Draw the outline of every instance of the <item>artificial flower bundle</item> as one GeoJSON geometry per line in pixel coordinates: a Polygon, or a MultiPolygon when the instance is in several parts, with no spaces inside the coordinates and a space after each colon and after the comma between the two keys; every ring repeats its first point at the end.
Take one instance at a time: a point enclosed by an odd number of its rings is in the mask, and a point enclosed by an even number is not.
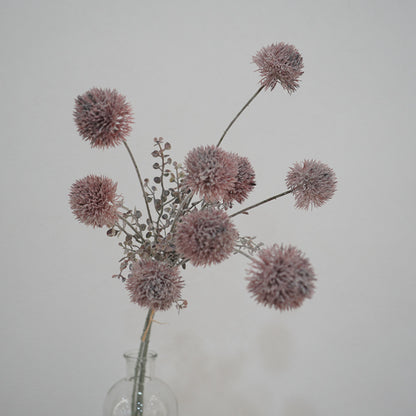
{"type": "MultiPolygon", "coordinates": [[[[287,190],[255,204],[230,213],[236,204],[242,204],[256,185],[254,169],[247,158],[221,149],[221,144],[227,132],[243,111],[263,89],[273,90],[278,83],[291,94],[299,87],[299,78],[303,73],[303,58],[294,46],[280,42],[261,49],[253,58],[261,76],[260,87],[228,126],[217,144],[200,146],[190,150],[182,164],[173,161],[169,154],[172,146],[161,138],[155,138],[153,156],[156,160],[153,166],[157,173],[152,182],[143,177],[127,143],[133,121],[132,109],[124,97],[115,90],[94,88],[76,98],[74,117],[80,136],[94,148],[109,148],[124,144],[134,165],[143,197],[145,212],[125,207],[121,196],[117,194],[117,184],[107,177],[91,175],[77,181],[72,185],[69,196],[70,206],[77,220],[93,227],[108,227],[107,235],[122,237],[123,258],[120,263],[120,272],[115,276],[124,281],[132,302],[148,309],[137,363],[146,356],[152,322],[156,311],[166,311],[174,305],[181,310],[187,303],[180,294],[185,283],[180,274],[188,262],[195,266],[208,266],[222,262],[234,254],[242,254],[252,260],[247,277],[249,293],[258,303],[280,310],[289,310],[301,306],[304,300],[311,297],[314,291],[315,274],[307,257],[298,249],[290,245],[277,245],[265,247],[253,238],[240,236],[232,220],[234,216],[245,213],[258,206],[288,194],[293,193],[296,208],[305,209],[321,206],[332,197],[336,189],[336,178],[332,169],[322,162],[311,160],[295,163],[290,169],[286,178],[287,190]]],[[[134,398],[139,392],[140,386],[135,384],[134,398]]],[[[141,370],[138,365],[136,378],[141,370]]],[[[132,414],[141,414],[136,410],[132,414]]]]}

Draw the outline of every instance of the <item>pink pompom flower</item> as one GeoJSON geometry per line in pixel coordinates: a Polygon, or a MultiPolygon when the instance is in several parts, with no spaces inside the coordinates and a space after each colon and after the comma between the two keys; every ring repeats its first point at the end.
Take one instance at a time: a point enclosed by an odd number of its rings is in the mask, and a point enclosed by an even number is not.
{"type": "Polygon", "coordinates": [[[226,193],[224,199],[224,203],[231,206],[232,202],[237,201],[235,202],[241,203],[247,198],[249,193],[252,191],[256,184],[255,181],[255,173],[253,168],[248,158],[233,154],[233,157],[236,159],[238,167],[238,171],[236,176],[236,180],[232,189],[226,193]]]}
{"type": "Polygon", "coordinates": [[[184,257],[189,259],[194,266],[204,266],[221,262],[226,259],[232,254],[235,243],[238,236],[238,232],[228,216],[223,210],[213,209],[207,209],[199,211],[194,211],[184,216],[182,222],[177,226],[175,242],[177,251],[184,257]]]}
{"type": "Polygon", "coordinates": [[[117,183],[114,183],[110,178],[103,176],[89,175],[76,181],[71,187],[69,195],[69,202],[73,213],[78,220],[86,225],[90,225],[94,227],[101,227],[105,225],[111,227],[118,221],[118,209],[122,203],[122,199],[117,193],[117,183]]]}
{"type": "Polygon", "coordinates": [[[116,90],[93,88],[83,94],[77,97],[75,101],[75,107],[73,115],[78,131],[82,138],[90,142],[91,147],[104,148],[114,147],[124,142],[131,131],[131,125],[133,121],[131,105],[126,102],[126,98],[120,94],[116,90]]]}
{"type": "Polygon", "coordinates": [[[185,159],[185,167],[187,175],[184,182],[191,190],[199,193],[206,200],[212,202],[222,200],[234,186],[238,172],[238,162],[231,154],[213,145],[211,146],[202,146],[192,149],[187,155],[185,159]]]}
{"type": "Polygon", "coordinates": [[[286,183],[289,189],[292,190],[295,198],[295,205],[297,208],[306,209],[313,206],[320,207],[333,196],[336,190],[337,179],[333,170],[327,165],[321,162],[313,160],[306,160],[296,163],[290,168],[286,178],[286,183]]]}
{"type": "Polygon", "coordinates": [[[126,282],[126,287],[130,294],[130,298],[132,302],[136,303],[140,306],[157,310],[167,310],[171,307],[173,303],[181,299],[181,291],[184,286],[184,283],[179,273],[178,267],[171,267],[165,263],[151,260],[139,260],[133,263],[131,273],[126,282]]]}
{"type": "Polygon", "coordinates": [[[315,275],[309,261],[300,250],[290,245],[286,247],[275,244],[271,247],[262,249],[252,263],[248,279],[248,290],[257,302],[266,306],[284,311],[296,308],[302,305],[304,299],[312,297],[314,290],[315,275]]]}
{"type": "Polygon", "coordinates": [[[258,70],[261,76],[261,85],[268,89],[273,90],[278,83],[291,94],[299,87],[299,78],[303,73],[303,59],[301,55],[294,46],[282,42],[262,48],[253,58],[253,62],[258,66],[258,70]]]}

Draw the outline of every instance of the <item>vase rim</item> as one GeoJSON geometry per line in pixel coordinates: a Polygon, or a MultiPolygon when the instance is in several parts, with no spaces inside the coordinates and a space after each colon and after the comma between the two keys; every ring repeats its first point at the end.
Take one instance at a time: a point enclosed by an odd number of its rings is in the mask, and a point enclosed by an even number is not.
{"type": "MultiPolygon", "coordinates": [[[[127,350],[123,355],[124,358],[127,359],[132,359],[136,360],[139,352],[139,349],[129,349],[131,350],[127,350]]],[[[155,351],[151,350],[149,350],[147,354],[147,357],[151,359],[155,359],[157,357],[157,353],[155,351]]]]}

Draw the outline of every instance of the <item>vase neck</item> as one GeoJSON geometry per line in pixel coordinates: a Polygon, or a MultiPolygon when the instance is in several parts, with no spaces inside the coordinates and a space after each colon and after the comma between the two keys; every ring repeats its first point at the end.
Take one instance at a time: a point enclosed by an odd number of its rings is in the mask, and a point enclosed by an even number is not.
{"type": "Polygon", "coordinates": [[[137,365],[141,366],[145,366],[145,376],[149,378],[153,378],[155,370],[155,362],[158,354],[153,351],[149,351],[145,360],[143,357],[138,363],[138,356],[139,350],[130,350],[123,354],[126,361],[126,370],[127,378],[130,378],[134,377],[135,371],[137,365]]]}

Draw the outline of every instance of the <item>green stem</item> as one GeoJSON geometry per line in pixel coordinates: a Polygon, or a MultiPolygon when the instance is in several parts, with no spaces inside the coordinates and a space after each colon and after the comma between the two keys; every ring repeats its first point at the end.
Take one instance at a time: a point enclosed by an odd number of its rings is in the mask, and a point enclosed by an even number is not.
{"type": "Polygon", "coordinates": [[[147,358],[150,335],[150,330],[152,323],[154,313],[154,309],[149,309],[145,322],[142,334],[139,351],[136,363],[134,374],[134,381],[132,397],[132,404],[131,402],[132,409],[131,416],[143,416],[144,394],[144,385],[146,366],[146,362],[147,358]]]}
{"type": "Polygon", "coordinates": [[[264,87],[265,86],[261,86],[256,92],[242,108],[237,114],[227,127],[220,139],[218,143],[217,142],[217,147],[219,147],[228,131],[241,114],[248,106],[254,99],[262,90],[264,87]]]}

